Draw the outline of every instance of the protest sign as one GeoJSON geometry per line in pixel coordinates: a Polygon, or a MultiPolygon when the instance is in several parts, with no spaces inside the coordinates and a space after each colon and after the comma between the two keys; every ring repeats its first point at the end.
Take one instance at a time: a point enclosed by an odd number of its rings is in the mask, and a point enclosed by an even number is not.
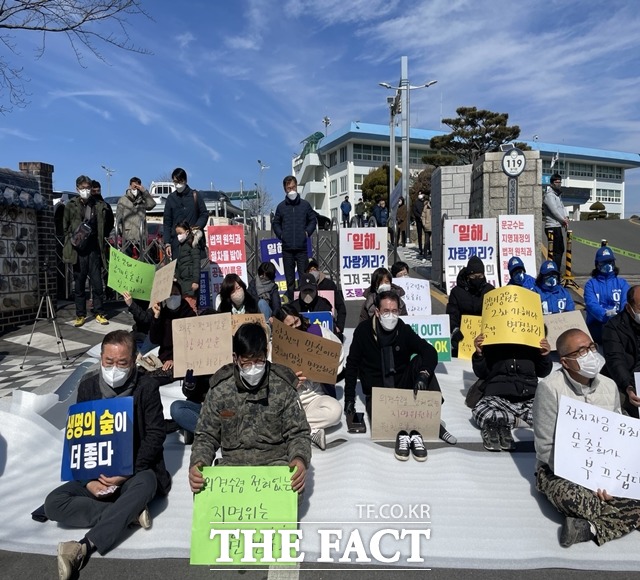
{"type": "Polygon", "coordinates": [[[154,277],[149,301],[151,305],[164,300],[170,296],[177,263],[177,260],[173,260],[168,264],[156,270],[154,277]]]}
{"type": "Polygon", "coordinates": [[[225,364],[232,362],[232,347],[231,314],[227,313],[209,315],[172,320],[174,367],[174,378],[184,377],[188,369],[193,369],[195,376],[212,374],[225,364]]]}
{"type": "Polygon", "coordinates": [[[372,392],[372,424],[371,439],[376,440],[395,440],[398,431],[403,430],[410,431],[414,429],[419,431],[425,441],[437,441],[439,437],[441,402],[442,396],[439,391],[418,391],[414,393],[413,389],[408,389],[373,387],[372,392]]]}
{"type": "Polygon", "coordinates": [[[70,406],[66,425],[61,470],[62,481],[98,479],[101,474],[108,476],[124,476],[133,474],[133,397],[116,397],[78,403],[70,406]]]}
{"type": "Polygon", "coordinates": [[[419,316],[427,316],[431,315],[431,305],[430,284],[428,280],[407,277],[393,278],[393,283],[404,289],[405,295],[401,297],[406,306],[408,315],[419,316]]]}
{"type": "MultiPolygon", "coordinates": [[[[269,262],[273,263],[276,269],[276,275],[275,282],[277,286],[281,297],[285,295],[287,289],[283,262],[281,241],[276,238],[269,238],[260,241],[261,262],[269,262]]],[[[307,256],[313,256],[311,238],[307,238],[307,256]]],[[[296,268],[296,280],[299,277],[296,268]]]]}
{"type": "Polygon", "coordinates": [[[334,323],[332,314],[329,312],[305,312],[301,314],[303,317],[308,319],[311,324],[317,324],[333,332],[334,323]]]}
{"type": "Polygon", "coordinates": [[[495,289],[485,295],[483,300],[482,321],[482,332],[485,337],[483,346],[494,344],[520,344],[539,348],[541,339],[544,338],[544,331],[541,305],[539,295],[522,287],[512,285],[495,289]]]}
{"type": "Polygon", "coordinates": [[[149,300],[156,270],[154,265],[139,261],[111,247],[110,252],[108,276],[107,285],[118,293],[129,292],[133,298],[145,300],[149,300]]]}
{"type": "Polygon", "coordinates": [[[198,297],[198,309],[202,310],[213,307],[211,292],[211,264],[207,264],[201,271],[200,276],[200,285],[198,297]]]}
{"type": "Polygon", "coordinates": [[[470,360],[475,351],[474,340],[477,335],[481,333],[482,323],[482,318],[479,316],[463,315],[461,318],[460,330],[463,335],[463,340],[460,341],[458,345],[458,358],[461,359],[470,360]]]}
{"type": "Polygon", "coordinates": [[[341,283],[345,300],[353,300],[363,298],[364,291],[371,285],[371,274],[378,268],[388,266],[387,228],[340,228],[340,269],[341,283]]]}
{"type": "Polygon", "coordinates": [[[557,339],[564,331],[575,328],[582,330],[589,336],[591,336],[581,311],[574,310],[574,311],[543,315],[543,319],[547,333],[546,337],[550,345],[552,351],[556,350],[556,343],[557,339]]]}
{"type": "Polygon", "coordinates": [[[444,240],[445,278],[447,294],[456,284],[459,271],[466,266],[469,259],[473,256],[477,256],[483,261],[485,268],[485,276],[488,282],[498,287],[499,277],[496,265],[497,252],[496,233],[496,218],[487,218],[485,219],[472,219],[462,220],[452,219],[444,221],[444,240]]]}
{"type": "Polygon", "coordinates": [[[500,253],[499,262],[501,285],[506,286],[510,279],[508,268],[508,261],[515,256],[520,258],[523,262],[526,272],[535,278],[537,271],[535,255],[534,215],[500,215],[498,219],[498,234],[500,253]]]}
{"type": "Polygon", "coordinates": [[[405,316],[399,317],[408,325],[422,338],[428,341],[435,348],[438,353],[438,362],[445,362],[451,360],[450,332],[448,315],[431,315],[429,316],[405,316]]]}
{"type": "Polygon", "coordinates": [[[562,395],[559,402],[554,443],[554,474],[591,490],[604,489],[612,496],[636,499],[640,499],[640,447],[638,443],[640,436],[640,420],[605,410],[599,407],[562,395]]]}
{"type": "Polygon", "coordinates": [[[231,314],[231,334],[234,335],[239,327],[243,324],[248,323],[256,323],[261,325],[266,331],[267,329],[266,321],[264,316],[261,312],[256,314],[231,314]]]}
{"type": "Polygon", "coordinates": [[[288,367],[295,372],[302,371],[302,376],[312,381],[322,383],[335,384],[342,346],[342,344],[290,327],[279,321],[274,319],[272,326],[272,359],[274,363],[278,363],[288,367]]]}
{"type": "Polygon", "coordinates": [[[276,532],[280,530],[297,530],[298,494],[291,489],[291,470],[286,466],[265,466],[237,467],[218,466],[203,468],[205,487],[194,496],[190,561],[191,565],[250,565],[271,564],[277,561],[279,565],[292,564],[296,551],[286,547],[284,555],[282,548],[288,543],[276,532]],[[272,542],[265,541],[272,533],[272,542]],[[250,545],[260,543],[260,548],[250,545]],[[242,531],[246,532],[249,542],[242,531]]]}
{"type": "Polygon", "coordinates": [[[207,227],[206,235],[207,245],[211,267],[211,280],[212,300],[214,305],[224,277],[230,273],[236,273],[248,286],[248,276],[246,262],[246,251],[243,225],[215,225],[207,227]]]}

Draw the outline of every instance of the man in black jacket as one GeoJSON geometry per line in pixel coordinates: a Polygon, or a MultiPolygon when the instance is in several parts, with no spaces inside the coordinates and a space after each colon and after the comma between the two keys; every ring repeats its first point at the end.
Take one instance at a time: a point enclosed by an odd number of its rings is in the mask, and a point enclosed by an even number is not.
{"type": "Polygon", "coordinates": [[[286,293],[289,301],[293,301],[296,265],[299,277],[304,273],[308,258],[307,247],[307,239],[313,235],[317,225],[317,217],[310,204],[301,198],[297,191],[297,179],[293,176],[286,176],[283,181],[283,185],[286,195],[285,200],[278,205],[272,222],[273,232],[282,244],[283,265],[287,287],[286,293]]]}
{"type": "Polygon", "coordinates": [[[166,495],[171,488],[171,477],[164,465],[163,448],[165,433],[163,410],[157,383],[147,376],[138,375],[135,364],[135,340],[129,332],[118,330],[106,335],[102,343],[101,371],[91,371],[80,381],[77,402],[116,397],[133,396],[134,419],[133,448],[134,474],[129,476],[100,476],[97,480],[68,482],[49,494],[45,501],[46,517],[67,526],[91,528],[80,541],[62,542],[58,544],[58,569],[60,580],[72,578],[85,566],[92,552],[96,550],[102,555],[110,550],[130,524],[136,523],[147,529],[152,525],[147,505],[157,494],[166,495]]]}
{"type": "Polygon", "coordinates": [[[411,209],[412,213],[412,217],[416,226],[418,249],[418,258],[423,257],[423,234],[424,230],[422,220],[422,214],[425,202],[425,194],[420,190],[417,197],[413,202],[411,209]]]}
{"type": "Polygon", "coordinates": [[[334,292],[334,305],[336,314],[335,318],[334,333],[344,342],[343,334],[346,322],[347,312],[343,294],[341,289],[330,277],[320,270],[318,262],[312,258],[307,262],[306,273],[313,275],[316,280],[318,291],[326,290],[334,292]]]}
{"type": "Polygon", "coordinates": [[[634,379],[634,372],[640,372],[640,286],[631,286],[627,294],[627,301],[623,310],[605,324],[603,328],[603,346],[606,365],[604,373],[615,381],[620,392],[621,404],[623,410],[633,417],[638,418],[639,414],[640,400],[636,391],[637,386],[634,379]]]}

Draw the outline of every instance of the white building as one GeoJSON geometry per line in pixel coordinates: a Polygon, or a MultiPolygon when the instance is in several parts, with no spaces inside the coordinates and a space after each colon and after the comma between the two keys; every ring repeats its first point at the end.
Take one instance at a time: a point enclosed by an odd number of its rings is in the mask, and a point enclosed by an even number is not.
{"type": "MultiPolygon", "coordinates": [[[[318,132],[306,139],[303,152],[292,160],[292,170],[298,181],[300,194],[320,213],[340,220],[339,205],[347,195],[354,206],[360,198],[360,190],[363,179],[372,170],[390,162],[389,126],[356,122],[352,122],[346,126],[325,136],[318,132]]],[[[608,212],[625,217],[625,170],[640,167],[640,155],[636,154],[547,143],[526,142],[532,149],[540,151],[543,165],[543,186],[548,184],[550,175],[556,172],[562,174],[565,203],[569,203],[572,198],[582,200],[581,211],[587,211],[593,202],[600,201],[605,205],[608,212]],[[552,159],[557,155],[558,160],[551,169],[552,159]]],[[[429,144],[432,137],[445,134],[446,132],[412,128],[410,132],[410,172],[414,174],[424,169],[423,156],[433,154],[429,144]]],[[[400,171],[402,164],[401,138],[400,129],[396,128],[395,134],[396,152],[396,166],[400,171]]]]}

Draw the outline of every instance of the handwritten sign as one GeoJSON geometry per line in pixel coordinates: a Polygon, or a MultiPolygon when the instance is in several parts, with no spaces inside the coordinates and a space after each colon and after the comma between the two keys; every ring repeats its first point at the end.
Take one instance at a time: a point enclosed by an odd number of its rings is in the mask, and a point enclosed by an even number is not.
{"type": "Polygon", "coordinates": [[[188,368],[193,370],[195,376],[212,374],[225,364],[232,362],[232,346],[231,313],[223,313],[172,320],[172,324],[174,352],[174,377],[184,377],[188,368]]]}
{"type": "Polygon", "coordinates": [[[463,334],[463,340],[460,341],[458,345],[458,358],[460,359],[471,360],[472,356],[475,351],[474,340],[477,335],[481,333],[482,325],[482,319],[480,316],[464,315],[461,318],[461,322],[460,329],[463,334]]]}
{"type": "MultiPolygon", "coordinates": [[[[190,561],[191,565],[259,565],[278,561],[278,565],[293,564],[282,559],[282,537],[273,531],[297,529],[297,517],[298,497],[291,487],[291,472],[287,466],[264,466],[236,467],[217,466],[203,468],[205,488],[194,496],[190,561]],[[247,543],[242,530],[246,532],[251,543],[264,545],[256,548],[247,543]],[[265,536],[273,533],[272,542],[265,542],[265,536]],[[229,530],[240,533],[223,532],[229,530]]],[[[290,559],[297,554],[289,549],[285,555],[290,559]]]]}
{"type": "Polygon", "coordinates": [[[302,375],[308,379],[320,383],[335,384],[342,346],[341,344],[288,326],[274,318],[272,328],[272,361],[288,367],[294,371],[302,371],[302,375]]]}
{"type": "Polygon", "coordinates": [[[426,391],[419,391],[414,395],[413,389],[403,389],[374,387],[372,391],[372,426],[371,439],[376,440],[395,440],[398,431],[415,429],[419,431],[425,441],[437,441],[439,437],[441,402],[442,396],[440,392],[426,391]]]}
{"type": "Polygon", "coordinates": [[[262,313],[255,314],[231,314],[231,332],[234,336],[238,328],[242,325],[246,323],[256,323],[261,325],[266,331],[267,329],[265,317],[262,313]]]}
{"type": "Polygon", "coordinates": [[[405,290],[405,294],[402,298],[406,306],[408,315],[421,316],[427,316],[431,315],[431,307],[430,284],[428,280],[407,277],[393,278],[393,283],[399,286],[405,290]]]}
{"type": "Polygon", "coordinates": [[[170,296],[177,263],[177,260],[174,260],[165,266],[160,268],[155,272],[150,299],[150,304],[163,301],[170,296]]]}
{"type": "Polygon", "coordinates": [[[554,470],[555,474],[591,490],[604,489],[612,496],[636,499],[640,499],[640,420],[605,410],[601,408],[563,395],[559,403],[556,427],[554,454],[554,470]]]}
{"type": "Polygon", "coordinates": [[[539,348],[540,341],[544,336],[542,309],[539,297],[536,293],[521,287],[511,285],[493,290],[484,296],[482,316],[482,332],[485,336],[484,345],[497,344],[520,344],[539,348]]]}
{"type": "Polygon", "coordinates": [[[387,228],[341,228],[339,232],[340,236],[340,269],[341,283],[345,300],[353,300],[362,298],[366,288],[370,287],[372,272],[381,267],[388,267],[388,248],[387,241],[388,233],[387,228]]]}
{"type": "Polygon", "coordinates": [[[405,316],[399,317],[408,325],[422,338],[431,344],[435,348],[438,353],[438,362],[444,362],[451,361],[451,355],[449,317],[448,315],[432,315],[428,316],[405,316]]]}
{"type": "Polygon", "coordinates": [[[591,336],[581,311],[574,310],[574,311],[552,314],[543,315],[543,319],[547,332],[547,339],[553,351],[557,350],[556,345],[557,338],[565,331],[574,328],[582,330],[589,336],[591,336]]]}
{"type": "Polygon", "coordinates": [[[70,406],[66,425],[61,470],[62,481],[75,480],[96,479],[102,474],[109,476],[121,476],[133,474],[133,397],[118,397],[78,403],[70,406]]]}
{"type": "Polygon", "coordinates": [[[500,252],[499,261],[501,286],[506,286],[510,279],[508,268],[508,263],[511,257],[519,257],[523,262],[526,272],[535,277],[537,270],[536,266],[535,237],[534,215],[522,215],[501,215],[498,219],[498,231],[500,252]]]}
{"type": "Polygon", "coordinates": [[[112,247],[111,246],[110,251],[108,278],[107,285],[111,288],[120,293],[125,291],[130,293],[132,297],[144,300],[149,300],[156,270],[154,265],[145,263],[132,258],[112,247]]]}

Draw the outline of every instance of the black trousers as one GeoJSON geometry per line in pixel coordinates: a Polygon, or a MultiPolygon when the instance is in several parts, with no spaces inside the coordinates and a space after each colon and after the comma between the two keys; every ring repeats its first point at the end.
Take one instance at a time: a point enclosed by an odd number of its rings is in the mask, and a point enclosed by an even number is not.
{"type": "Polygon", "coordinates": [[[104,315],[104,308],[105,294],[101,270],[102,266],[102,260],[99,249],[96,248],[83,255],[78,254],[78,259],[73,268],[74,276],[74,291],[76,311],[76,316],[83,317],[87,315],[86,302],[86,282],[88,277],[92,291],[93,303],[92,312],[97,315],[104,315]]]}
{"type": "Polygon", "coordinates": [[[557,267],[559,272],[562,272],[561,268],[562,264],[562,260],[565,249],[563,233],[563,227],[556,227],[554,228],[546,228],[545,230],[548,238],[548,232],[553,232],[552,258],[555,263],[557,267]]]}
{"type": "Polygon", "coordinates": [[[423,253],[423,236],[424,228],[422,223],[419,219],[415,221],[416,225],[417,239],[418,245],[418,249],[419,253],[423,253]]]}
{"type": "Polygon", "coordinates": [[[299,277],[304,273],[308,259],[307,248],[299,250],[283,250],[282,252],[284,272],[287,286],[286,294],[290,302],[293,300],[295,284],[295,271],[297,267],[299,277]]]}

